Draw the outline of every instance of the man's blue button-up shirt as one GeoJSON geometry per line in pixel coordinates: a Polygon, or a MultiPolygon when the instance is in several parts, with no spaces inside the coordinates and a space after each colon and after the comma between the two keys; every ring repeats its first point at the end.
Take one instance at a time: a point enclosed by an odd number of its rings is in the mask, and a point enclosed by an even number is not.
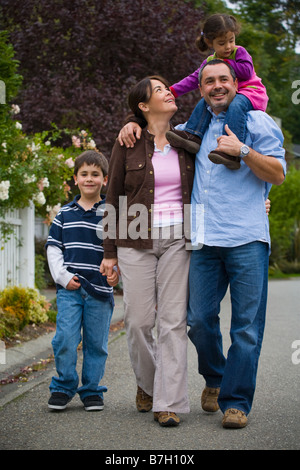
{"type": "MultiPolygon", "coordinates": [[[[256,241],[264,241],[270,245],[269,222],[265,207],[265,203],[272,185],[257,178],[247,165],[241,159],[241,168],[237,170],[227,169],[224,165],[212,163],[208,158],[208,154],[217,147],[217,138],[222,135],[225,113],[224,111],[218,115],[212,114],[212,119],[203,139],[200,149],[196,156],[195,177],[191,201],[192,215],[191,237],[192,243],[195,247],[203,244],[212,246],[233,247],[256,241]]],[[[286,170],[285,153],[283,146],[283,137],[282,132],[271,117],[260,111],[249,111],[247,118],[247,135],[245,144],[264,155],[278,158],[283,166],[284,174],[286,170]]],[[[185,125],[181,125],[176,128],[184,129],[185,125]]]]}

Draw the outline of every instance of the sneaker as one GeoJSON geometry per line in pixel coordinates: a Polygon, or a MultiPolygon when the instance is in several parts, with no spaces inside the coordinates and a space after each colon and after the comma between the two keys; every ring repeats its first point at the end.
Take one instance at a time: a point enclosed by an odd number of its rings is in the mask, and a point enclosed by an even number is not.
{"type": "Polygon", "coordinates": [[[152,408],[153,401],[153,397],[149,395],[145,392],[138,386],[137,390],[136,401],[136,406],[138,411],[141,412],[147,412],[151,410],[152,408]]]}
{"type": "Polygon", "coordinates": [[[237,409],[232,408],[225,410],[224,416],[222,422],[223,427],[226,428],[242,428],[246,426],[248,421],[247,418],[246,414],[242,411],[237,409]]]}
{"type": "Polygon", "coordinates": [[[189,133],[184,131],[173,130],[171,131],[167,131],[166,133],[166,137],[169,142],[173,147],[177,148],[182,148],[189,152],[190,153],[196,154],[199,150],[200,149],[201,139],[195,135],[189,133]]]}
{"type": "Polygon", "coordinates": [[[103,410],[104,406],[104,404],[103,400],[100,396],[96,395],[86,396],[83,400],[82,399],[84,407],[86,411],[98,411],[103,410]]]}
{"type": "Polygon", "coordinates": [[[218,164],[223,164],[229,169],[236,170],[240,168],[240,162],[241,158],[239,157],[232,156],[222,152],[215,150],[211,152],[210,152],[208,156],[208,157],[213,163],[218,164]]]}
{"type": "Polygon", "coordinates": [[[73,399],[66,394],[61,392],[53,392],[48,402],[48,406],[50,409],[57,410],[64,410],[69,402],[73,399]]]}
{"type": "Polygon", "coordinates": [[[158,422],[161,426],[165,427],[178,426],[180,422],[180,418],[174,412],[170,412],[166,411],[167,412],[154,412],[154,420],[158,422]]]}
{"type": "Polygon", "coordinates": [[[203,410],[209,412],[215,412],[219,410],[219,406],[217,401],[219,396],[220,388],[215,388],[205,387],[202,393],[201,400],[201,405],[203,410]]]}

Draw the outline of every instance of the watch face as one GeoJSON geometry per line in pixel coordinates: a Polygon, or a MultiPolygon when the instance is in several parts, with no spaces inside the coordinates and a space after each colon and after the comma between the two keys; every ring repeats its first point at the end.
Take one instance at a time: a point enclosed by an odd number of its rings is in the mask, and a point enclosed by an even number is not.
{"type": "Polygon", "coordinates": [[[244,156],[248,155],[248,154],[250,150],[248,146],[245,145],[241,147],[241,154],[244,156]]]}

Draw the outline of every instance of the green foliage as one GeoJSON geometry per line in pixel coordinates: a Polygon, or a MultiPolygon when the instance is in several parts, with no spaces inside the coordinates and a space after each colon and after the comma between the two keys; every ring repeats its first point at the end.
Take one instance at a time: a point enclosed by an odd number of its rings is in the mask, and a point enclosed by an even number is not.
{"type": "Polygon", "coordinates": [[[6,288],[0,292],[0,337],[7,336],[9,331],[14,332],[20,330],[30,323],[34,323],[36,324],[46,322],[48,319],[48,313],[50,306],[50,304],[44,296],[40,295],[38,291],[34,289],[17,286],[12,286],[6,288]]]}
{"type": "Polygon", "coordinates": [[[19,331],[19,329],[20,323],[18,318],[10,312],[3,310],[0,306],[0,339],[4,337],[10,337],[12,336],[19,331]]]}
{"type": "MultiPolygon", "coordinates": [[[[87,131],[73,131],[66,129],[59,130],[56,125],[52,124],[51,129],[29,136],[22,132],[22,124],[15,120],[20,108],[16,105],[2,104],[0,108],[0,220],[8,210],[23,208],[29,205],[30,201],[34,202],[36,210],[36,215],[43,217],[50,223],[62,204],[68,200],[72,187],[74,160],[79,153],[88,148],[95,148],[95,143],[87,131]],[[60,144],[63,140],[69,142],[67,147],[60,144]]],[[[14,54],[12,46],[7,43],[7,37],[6,33],[0,33],[0,51],[3,55],[0,59],[0,77],[6,84],[7,99],[11,99],[17,91],[20,84],[20,77],[17,73],[18,62],[13,59],[14,54]]],[[[0,222],[0,233],[5,240],[10,233],[10,227],[4,222],[0,222]]]]}
{"type": "Polygon", "coordinates": [[[300,0],[269,0],[265,1],[257,0],[232,0],[231,2],[235,7],[233,13],[242,24],[242,30],[237,42],[248,50],[252,57],[257,75],[261,77],[269,95],[268,113],[281,118],[283,128],[289,131],[295,143],[299,143],[300,105],[291,101],[294,90],[292,86],[295,81],[300,79],[300,55],[296,53],[295,49],[300,37],[299,16],[300,0]]]}
{"type": "Polygon", "coordinates": [[[270,260],[271,264],[276,264],[280,267],[284,268],[285,272],[288,270],[289,262],[291,271],[299,272],[300,252],[300,210],[299,199],[300,177],[300,171],[293,166],[291,166],[288,171],[285,182],[279,186],[273,186],[270,193],[271,207],[271,211],[269,216],[270,224],[270,229],[272,244],[272,251],[270,260]]]}

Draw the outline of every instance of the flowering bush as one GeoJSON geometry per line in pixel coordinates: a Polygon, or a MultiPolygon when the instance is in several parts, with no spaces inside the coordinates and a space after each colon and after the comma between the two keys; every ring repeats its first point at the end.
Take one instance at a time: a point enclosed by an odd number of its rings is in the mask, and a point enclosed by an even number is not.
{"type": "Polygon", "coordinates": [[[0,217],[4,215],[7,210],[26,207],[30,201],[34,202],[37,215],[45,218],[50,223],[62,204],[68,200],[71,190],[71,184],[73,173],[74,161],[77,155],[87,148],[95,148],[95,144],[86,131],[80,131],[78,135],[73,135],[69,130],[59,131],[53,126],[53,130],[37,134],[32,138],[25,135],[19,126],[11,125],[4,139],[0,144],[0,217]],[[71,147],[65,148],[55,146],[62,133],[70,136],[71,147]]]}
{"type": "Polygon", "coordinates": [[[47,314],[51,305],[44,296],[40,295],[38,291],[34,289],[17,286],[10,286],[0,292],[0,337],[8,334],[9,330],[15,332],[22,329],[28,324],[37,324],[46,322],[49,319],[47,314]]]}
{"type": "MultiPolygon", "coordinates": [[[[1,84],[5,86],[5,100],[0,102],[0,219],[4,217],[6,211],[27,207],[32,200],[35,205],[37,215],[45,218],[50,223],[61,205],[67,201],[70,195],[74,163],[76,156],[86,149],[95,148],[95,143],[85,130],[74,132],[65,129],[60,130],[53,124],[51,130],[29,136],[22,131],[22,124],[18,118],[20,107],[16,104],[10,104],[16,95],[21,83],[21,78],[17,73],[18,63],[14,58],[14,50],[7,40],[6,32],[0,32],[0,70],[1,84]],[[67,141],[69,142],[69,147],[57,145],[57,142],[67,141]]],[[[1,235],[4,239],[10,232],[8,224],[0,220],[0,229],[1,235]]]]}

